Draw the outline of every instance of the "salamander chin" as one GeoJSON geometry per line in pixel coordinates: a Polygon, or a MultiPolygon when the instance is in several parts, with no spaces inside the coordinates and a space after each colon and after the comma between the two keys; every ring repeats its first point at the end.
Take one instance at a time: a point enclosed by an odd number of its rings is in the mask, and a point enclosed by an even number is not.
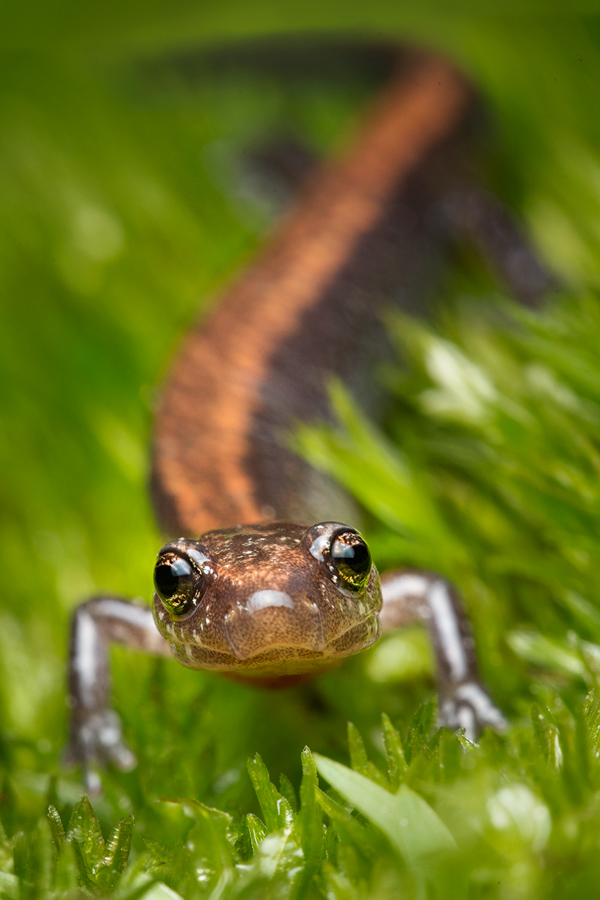
{"type": "Polygon", "coordinates": [[[364,539],[351,527],[338,523],[323,523],[308,528],[294,523],[278,522],[205,533],[199,541],[181,539],[168,543],[159,553],[155,571],[154,620],[177,658],[189,668],[209,668],[231,673],[244,673],[252,677],[296,676],[331,665],[334,661],[371,645],[379,635],[378,614],[382,603],[380,581],[364,539]]]}

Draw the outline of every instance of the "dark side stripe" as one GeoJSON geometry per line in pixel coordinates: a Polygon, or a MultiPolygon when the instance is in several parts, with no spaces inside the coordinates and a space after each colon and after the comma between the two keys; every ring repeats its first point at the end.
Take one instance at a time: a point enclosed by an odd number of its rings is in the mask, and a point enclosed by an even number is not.
{"type": "MultiPolygon", "coordinates": [[[[422,277],[433,265],[428,256],[431,246],[420,210],[445,180],[445,159],[450,163],[450,141],[459,132],[471,102],[471,89],[449,63],[431,55],[411,54],[377,103],[354,148],[343,158],[319,170],[260,258],[242,274],[221,299],[213,315],[187,337],[164,388],[155,426],[152,485],[159,521],[168,534],[196,535],[212,528],[283,517],[299,520],[315,508],[307,480],[308,470],[283,446],[282,436],[295,420],[327,416],[326,381],[334,373],[350,382],[366,378],[364,368],[380,338],[377,311],[393,289],[391,272],[408,305],[418,304],[422,277]],[[431,188],[427,186],[428,167],[432,172],[431,188]]],[[[313,514],[322,520],[330,517],[326,494],[313,514]]]]}

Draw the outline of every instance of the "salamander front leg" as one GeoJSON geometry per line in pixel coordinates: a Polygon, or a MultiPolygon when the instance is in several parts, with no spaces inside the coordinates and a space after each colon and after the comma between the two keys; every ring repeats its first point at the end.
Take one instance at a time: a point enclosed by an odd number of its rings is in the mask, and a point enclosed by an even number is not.
{"type": "Polygon", "coordinates": [[[69,679],[71,714],[69,743],[66,755],[67,762],[77,762],[83,765],[86,788],[91,795],[101,791],[100,776],[90,767],[95,763],[102,764],[109,761],[125,772],[136,765],[135,756],[123,741],[121,723],[117,714],[110,706],[109,644],[116,641],[155,655],[171,656],[169,645],[157,631],[150,608],[137,605],[121,598],[109,596],[98,596],[90,599],[75,610],[72,621],[70,644],[69,679]]]}
{"type": "Polygon", "coordinates": [[[502,731],[507,722],[492,700],[479,672],[470,625],[456,589],[446,580],[435,574],[417,570],[397,570],[382,575],[383,606],[380,616],[382,629],[386,631],[418,621],[423,621],[427,626],[434,650],[439,697],[439,724],[454,729],[464,728],[468,738],[475,740],[486,725],[502,731]]]}

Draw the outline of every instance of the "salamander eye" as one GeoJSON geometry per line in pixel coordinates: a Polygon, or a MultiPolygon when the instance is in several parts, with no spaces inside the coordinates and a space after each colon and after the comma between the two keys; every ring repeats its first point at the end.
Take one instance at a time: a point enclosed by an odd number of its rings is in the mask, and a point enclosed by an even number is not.
{"type": "Polygon", "coordinates": [[[331,559],[341,578],[350,589],[361,590],[369,579],[372,565],[371,556],[367,545],[360,535],[354,532],[346,532],[337,536],[331,545],[330,551],[331,559]]]}
{"type": "Polygon", "coordinates": [[[205,553],[197,549],[196,542],[188,542],[183,540],[167,544],[159,553],[154,571],[154,586],[157,594],[169,613],[174,617],[179,618],[193,611],[207,589],[207,576],[215,575],[205,553]]]}
{"type": "Polygon", "coordinates": [[[318,560],[324,564],[332,580],[347,590],[360,591],[365,587],[370,578],[372,563],[370,552],[363,538],[353,529],[340,523],[321,523],[308,530],[304,538],[310,553],[318,560]]]}

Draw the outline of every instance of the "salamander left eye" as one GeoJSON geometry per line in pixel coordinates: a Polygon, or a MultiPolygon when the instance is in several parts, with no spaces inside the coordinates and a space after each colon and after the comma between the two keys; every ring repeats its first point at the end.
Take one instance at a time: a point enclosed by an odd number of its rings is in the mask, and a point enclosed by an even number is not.
{"type": "Polygon", "coordinates": [[[166,545],[160,552],[154,570],[154,586],[157,594],[169,613],[174,617],[179,618],[193,611],[204,594],[207,586],[207,577],[213,575],[207,556],[195,547],[187,546],[197,542],[185,542],[183,540],[166,545]]]}
{"type": "Polygon", "coordinates": [[[372,563],[370,552],[364,540],[356,532],[348,532],[340,535],[332,542],[330,552],[331,559],[341,578],[345,582],[346,586],[358,590],[362,588],[368,580],[371,571],[372,563]]]}
{"type": "Polygon", "coordinates": [[[372,568],[372,559],[367,545],[362,537],[353,529],[340,523],[326,522],[314,526],[306,532],[303,542],[313,557],[324,564],[332,580],[348,591],[361,591],[369,581],[372,568]]]}

